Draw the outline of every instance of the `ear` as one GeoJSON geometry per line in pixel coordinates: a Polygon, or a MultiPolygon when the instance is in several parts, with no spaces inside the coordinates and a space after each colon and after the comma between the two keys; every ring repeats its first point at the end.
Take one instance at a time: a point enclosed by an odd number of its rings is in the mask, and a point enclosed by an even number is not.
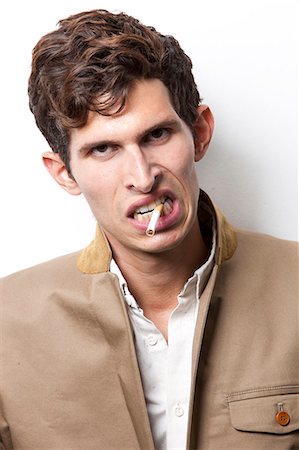
{"type": "Polygon", "coordinates": [[[195,131],[196,135],[195,142],[195,161],[201,160],[204,156],[207,150],[212,137],[213,132],[214,128],[214,120],[213,115],[211,111],[207,105],[200,105],[198,108],[198,117],[195,126],[195,131]]]}
{"type": "Polygon", "coordinates": [[[51,151],[42,154],[43,162],[48,171],[57,183],[64,189],[69,193],[73,195],[80,195],[81,191],[77,183],[73,177],[69,174],[65,164],[62,160],[58,154],[51,151]]]}

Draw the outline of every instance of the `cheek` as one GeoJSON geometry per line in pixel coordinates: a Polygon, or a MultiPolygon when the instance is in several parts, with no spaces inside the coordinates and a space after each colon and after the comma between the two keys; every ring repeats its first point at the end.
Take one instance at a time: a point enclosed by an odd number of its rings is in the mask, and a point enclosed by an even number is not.
{"type": "Polygon", "coordinates": [[[85,197],[92,198],[96,196],[102,198],[102,194],[108,195],[106,193],[112,190],[112,185],[113,177],[109,176],[103,171],[98,169],[94,165],[91,167],[81,167],[79,171],[74,170],[73,174],[76,180],[76,181],[85,197]]]}
{"type": "Polygon", "coordinates": [[[196,207],[198,198],[199,186],[196,170],[196,165],[194,159],[194,149],[193,142],[191,142],[188,147],[181,147],[180,151],[178,151],[176,155],[176,159],[177,163],[175,165],[175,161],[172,162],[173,172],[184,193],[183,195],[196,207]]]}
{"type": "Polygon", "coordinates": [[[193,146],[190,145],[189,148],[183,147],[177,151],[175,155],[172,155],[171,164],[171,171],[183,182],[189,183],[190,181],[194,181],[196,177],[194,157],[194,151],[193,146]]]}
{"type": "Polygon", "coordinates": [[[76,180],[80,188],[81,192],[85,199],[93,215],[98,218],[99,211],[106,209],[104,202],[106,196],[101,187],[99,183],[93,181],[90,177],[86,179],[80,178],[76,180]]]}

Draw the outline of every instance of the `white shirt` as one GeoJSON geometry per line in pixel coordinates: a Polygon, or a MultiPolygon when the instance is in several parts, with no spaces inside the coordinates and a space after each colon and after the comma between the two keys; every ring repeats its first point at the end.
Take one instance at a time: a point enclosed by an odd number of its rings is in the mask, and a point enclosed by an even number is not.
{"type": "Polygon", "coordinates": [[[143,384],[144,393],[153,437],[156,450],[181,450],[186,448],[189,402],[191,381],[192,351],[193,338],[200,296],[212,269],[215,252],[215,243],[216,239],[214,230],[212,249],[209,257],[205,264],[195,271],[193,275],[186,283],[178,297],[178,304],[171,314],[168,325],[168,344],[163,336],[153,323],[143,315],[143,311],[129,291],[127,284],[116,263],[112,259],[110,270],[119,277],[120,286],[127,304],[129,315],[135,335],[135,347],[143,384]]]}

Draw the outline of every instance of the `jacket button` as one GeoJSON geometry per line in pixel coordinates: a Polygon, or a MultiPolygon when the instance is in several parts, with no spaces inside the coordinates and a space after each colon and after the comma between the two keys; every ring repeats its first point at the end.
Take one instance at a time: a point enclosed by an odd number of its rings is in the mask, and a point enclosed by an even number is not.
{"type": "Polygon", "coordinates": [[[284,411],[279,411],[276,415],[275,417],[276,421],[279,425],[284,426],[288,425],[290,421],[290,417],[288,413],[284,411]]]}

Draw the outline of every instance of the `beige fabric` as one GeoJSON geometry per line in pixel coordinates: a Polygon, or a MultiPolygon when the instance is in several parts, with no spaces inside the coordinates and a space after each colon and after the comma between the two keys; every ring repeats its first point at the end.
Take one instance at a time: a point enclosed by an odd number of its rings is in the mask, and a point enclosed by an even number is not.
{"type": "MultiPolygon", "coordinates": [[[[153,449],[153,445],[134,346],[134,338],[116,277],[108,272],[110,251],[104,238],[99,231],[94,243],[81,254],[68,255],[7,277],[1,281],[1,381],[0,448],[26,450],[118,450],[153,449]]],[[[234,233],[221,214],[217,211],[217,225],[219,232],[217,248],[217,263],[201,297],[193,353],[193,372],[191,412],[188,448],[207,450],[288,450],[299,448],[298,286],[298,248],[296,244],[260,235],[237,231],[238,248],[234,233]],[[280,402],[291,417],[289,425],[283,427],[274,420],[280,402]]]]}

